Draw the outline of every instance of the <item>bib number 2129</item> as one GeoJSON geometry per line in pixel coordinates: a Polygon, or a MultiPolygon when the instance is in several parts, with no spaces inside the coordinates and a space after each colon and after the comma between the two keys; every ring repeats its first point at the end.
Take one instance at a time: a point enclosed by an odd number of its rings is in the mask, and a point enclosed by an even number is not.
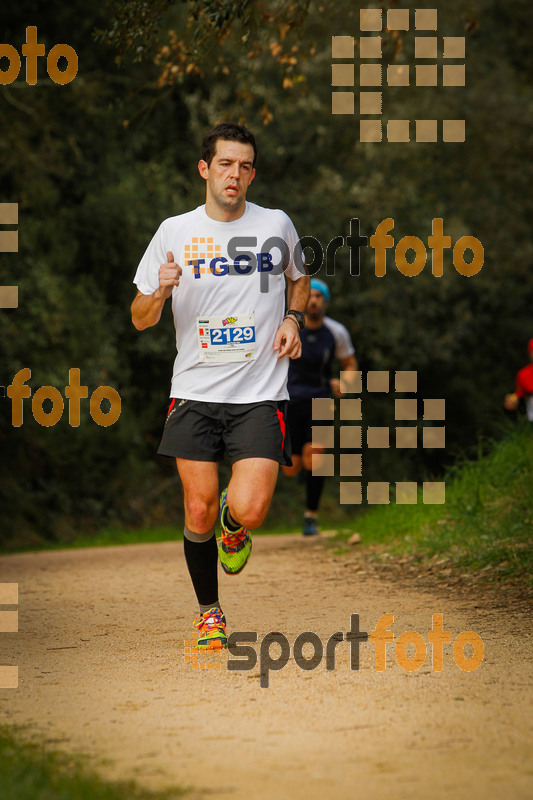
{"type": "Polygon", "coordinates": [[[245,327],[212,328],[210,331],[210,337],[211,345],[222,345],[232,343],[238,343],[251,342],[255,341],[255,332],[253,327],[249,326],[245,327]]]}

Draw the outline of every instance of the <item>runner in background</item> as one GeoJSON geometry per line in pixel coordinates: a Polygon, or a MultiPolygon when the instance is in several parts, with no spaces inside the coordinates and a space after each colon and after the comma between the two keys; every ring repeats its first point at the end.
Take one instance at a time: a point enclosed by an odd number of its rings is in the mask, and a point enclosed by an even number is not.
{"type": "Polygon", "coordinates": [[[504,402],[504,407],[509,411],[515,411],[518,407],[520,400],[524,400],[526,408],[527,417],[530,422],[533,422],[533,337],[528,344],[528,352],[531,363],[519,370],[516,376],[516,388],[514,393],[506,395],[504,402]]]}
{"type": "Polygon", "coordinates": [[[343,370],[357,370],[357,363],[352,342],[348,331],[342,324],[326,316],[326,308],[330,299],[329,288],[325,282],[312,277],[310,297],[305,314],[305,327],[301,333],[302,353],[300,358],[290,362],[288,384],[290,399],[288,414],[288,421],[292,450],[292,467],[282,466],[286,476],[293,477],[301,473],[305,487],[305,508],[302,533],[306,536],[319,534],[318,511],[325,478],[312,474],[312,455],[321,451],[312,448],[312,398],[341,397],[339,378],[332,378],[332,365],[335,358],[339,361],[343,370]]]}

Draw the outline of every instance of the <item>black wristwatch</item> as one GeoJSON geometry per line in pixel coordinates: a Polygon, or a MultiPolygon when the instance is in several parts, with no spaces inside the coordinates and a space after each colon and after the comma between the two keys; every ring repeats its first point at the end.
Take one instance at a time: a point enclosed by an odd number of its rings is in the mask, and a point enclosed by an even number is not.
{"type": "Polygon", "coordinates": [[[302,330],[305,326],[305,321],[304,314],[300,311],[295,310],[290,308],[286,313],[284,318],[288,317],[289,315],[294,317],[296,319],[299,329],[302,330]]]}

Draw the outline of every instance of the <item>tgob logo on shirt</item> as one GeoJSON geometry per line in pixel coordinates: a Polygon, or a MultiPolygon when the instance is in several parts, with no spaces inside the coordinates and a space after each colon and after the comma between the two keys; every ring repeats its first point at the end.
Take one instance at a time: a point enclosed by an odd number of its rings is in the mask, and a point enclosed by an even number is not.
{"type": "Polygon", "coordinates": [[[200,279],[202,275],[212,275],[218,277],[228,275],[249,276],[256,272],[260,273],[260,292],[268,292],[268,280],[270,276],[281,275],[289,265],[293,258],[298,269],[305,274],[303,253],[298,243],[293,252],[285,240],[277,236],[272,236],[258,246],[258,237],[232,237],[225,246],[215,242],[213,238],[196,236],[184,246],[184,262],[186,267],[191,267],[195,279],[200,279]]]}
{"type": "Polygon", "coordinates": [[[199,280],[201,275],[209,272],[216,276],[221,276],[230,274],[243,275],[251,274],[256,271],[263,273],[273,272],[274,266],[273,259],[271,253],[257,253],[254,257],[244,254],[237,256],[233,262],[229,263],[228,259],[222,256],[213,257],[207,264],[206,259],[202,258],[192,259],[188,261],[187,265],[192,266],[194,278],[199,280]]]}

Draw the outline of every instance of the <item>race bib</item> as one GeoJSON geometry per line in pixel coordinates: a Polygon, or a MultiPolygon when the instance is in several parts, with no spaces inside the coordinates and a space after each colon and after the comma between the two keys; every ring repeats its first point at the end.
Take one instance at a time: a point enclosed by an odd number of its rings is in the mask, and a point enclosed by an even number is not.
{"type": "Polygon", "coordinates": [[[254,360],[256,356],[256,335],[254,314],[238,315],[197,317],[197,325],[199,352],[199,360],[203,363],[222,363],[254,360]]]}

